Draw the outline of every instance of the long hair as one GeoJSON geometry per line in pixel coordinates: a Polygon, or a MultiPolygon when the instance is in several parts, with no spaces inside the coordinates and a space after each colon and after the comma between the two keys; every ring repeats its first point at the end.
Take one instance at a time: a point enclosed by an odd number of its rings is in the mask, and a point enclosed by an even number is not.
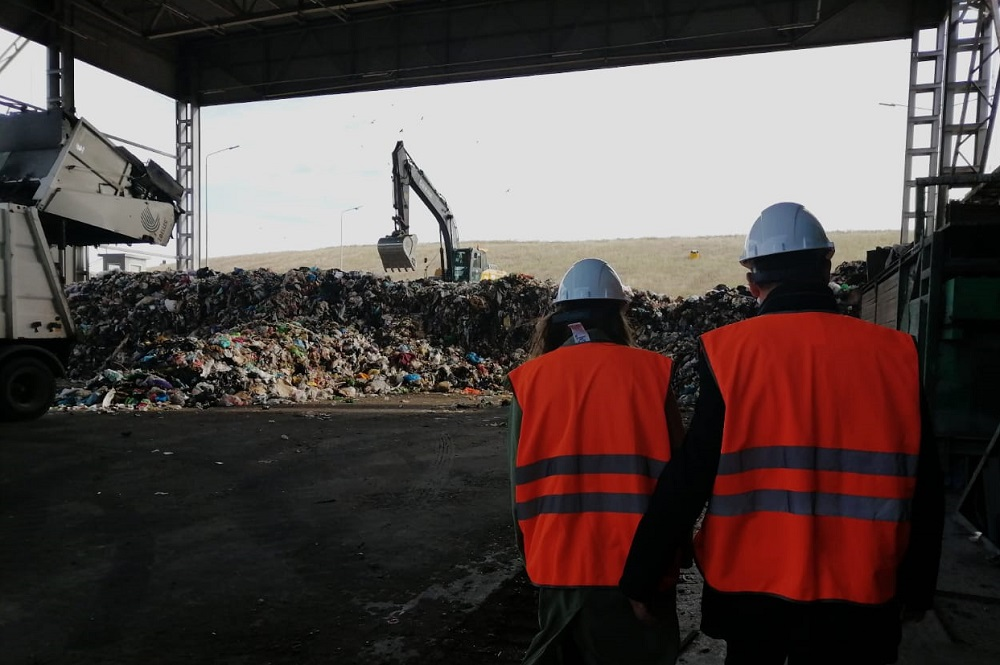
{"type": "Polygon", "coordinates": [[[555,311],[539,318],[528,346],[528,358],[535,358],[562,346],[573,334],[568,325],[577,321],[589,329],[598,329],[605,333],[612,342],[628,346],[634,346],[634,334],[626,318],[627,303],[620,303],[616,301],[570,301],[557,305],[555,311]]]}

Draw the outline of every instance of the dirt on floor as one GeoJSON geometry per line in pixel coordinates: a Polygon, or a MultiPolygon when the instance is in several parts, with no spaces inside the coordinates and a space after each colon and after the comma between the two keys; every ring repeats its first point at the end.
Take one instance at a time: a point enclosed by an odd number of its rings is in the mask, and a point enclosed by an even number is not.
{"type": "MultiPolygon", "coordinates": [[[[506,449],[506,406],[500,397],[413,395],[291,407],[104,413],[51,413],[36,422],[0,426],[0,657],[4,665],[64,664],[68,665],[201,664],[209,665],[519,663],[536,629],[536,595],[522,571],[514,546],[506,449]]],[[[949,527],[937,615],[906,632],[903,663],[994,662],[1000,646],[991,627],[1000,583],[998,570],[962,532],[949,527]]],[[[725,645],[697,633],[700,576],[686,570],[677,593],[682,636],[687,647],[679,661],[691,665],[721,665],[725,645]]]]}
{"type": "Polygon", "coordinates": [[[536,628],[535,593],[522,574],[514,548],[506,451],[506,406],[500,397],[416,395],[294,407],[105,413],[51,413],[36,422],[0,426],[0,642],[6,664],[263,663],[518,663],[536,628]]]}

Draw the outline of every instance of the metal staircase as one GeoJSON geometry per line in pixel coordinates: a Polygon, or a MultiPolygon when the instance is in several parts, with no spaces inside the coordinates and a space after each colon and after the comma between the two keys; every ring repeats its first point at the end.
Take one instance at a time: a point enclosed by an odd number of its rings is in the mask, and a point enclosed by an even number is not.
{"type": "Polygon", "coordinates": [[[943,222],[941,212],[947,203],[948,189],[926,184],[926,204],[921,225],[917,217],[917,179],[986,173],[988,152],[996,111],[999,76],[991,86],[991,69],[997,65],[997,0],[955,0],[946,19],[935,29],[917,31],[912,40],[910,78],[908,102],[901,233],[900,242],[904,244],[931,236],[943,222]]]}

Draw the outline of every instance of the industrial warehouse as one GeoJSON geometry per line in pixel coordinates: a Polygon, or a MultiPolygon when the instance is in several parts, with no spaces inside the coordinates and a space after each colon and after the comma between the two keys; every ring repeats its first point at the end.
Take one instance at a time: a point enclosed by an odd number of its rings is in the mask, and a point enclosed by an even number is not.
{"type": "MultiPolygon", "coordinates": [[[[377,148],[391,159],[392,213],[370,248],[383,271],[346,269],[341,234],[340,263],[278,271],[260,268],[212,269],[207,240],[207,144],[199,114],[210,107],[898,40],[912,40],[903,185],[898,240],[869,248],[861,260],[831,259],[826,316],[916,340],[912,384],[884,390],[859,379],[823,407],[877,440],[885,428],[854,408],[865,402],[875,412],[918,384],[927,408],[903,427],[940,459],[945,511],[940,563],[930,611],[901,623],[900,663],[991,663],[1000,660],[1000,447],[1000,172],[987,168],[1000,87],[1000,21],[996,3],[965,0],[798,2],[677,2],[530,0],[463,2],[408,0],[205,2],[174,0],[16,0],[0,6],[0,27],[19,37],[6,59],[30,41],[47,49],[47,108],[0,96],[0,451],[0,513],[7,527],[0,553],[0,642],[10,663],[437,663],[606,662],[544,646],[546,597],[553,588],[614,587],[625,551],[608,554],[614,582],[562,583],[539,573],[539,558],[525,557],[526,507],[536,502],[519,473],[540,467],[515,451],[536,432],[518,376],[537,359],[540,322],[569,310],[572,268],[558,284],[497,263],[494,250],[461,240],[446,182],[421,170],[402,142],[377,148]],[[135,156],[135,147],[76,113],[74,62],[81,61],[176,101],[174,171],[135,156]],[[409,196],[412,192],[437,224],[440,264],[419,260],[409,196]],[[88,248],[121,246],[120,265],[94,270],[88,248]],[[169,264],[146,270],[141,247],[173,247],[169,264]]],[[[719,332],[766,317],[768,297],[748,275],[748,284],[722,284],[694,295],[610,288],[596,300],[617,300],[636,347],[669,359],[668,399],[690,433],[704,431],[706,390],[721,391],[730,415],[737,413],[725,372],[704,373],[719,332]]],[[[696,554],[676,574],[676,663],[743,663],[703,614],[727,573],[704,549],[704,531],[719,533],[718,495],[694,527],[696,554]]],[[[909,524],[909,505],[887,481],[874,495],[886,502],[862,519],[851,501],[805,509],[759,504],[754,514],[796,513],[795,519],[909,524]]],[[[825,482],[881,473],[853,460],[837,475],[829,465],[815,467],[825,482]]],[[[762,266],[750,233],[741,262],[752,274],[762,266]]],[[[671,464],[655,459],[648,476],[667,485],[671,464]]],[[[859,635],[843,635],[858,653],[878,661],[859,635]]],[[[813,602],[810,589],[775,593],[785,600],[813,602]]],[[[588,469],[580,482],[628,472],[588,469]]],[[[726,437],[718,474],[735,459],[726,437]]],[[[827,245],[810,237],[789,253],[827,245]]],[[[905,476],[915,454],[886,476],[905,476]]],[[[694,266],[707,253],[692,249],[686,259],[694,266]]],[[[857,562],[837,546],[832,560],[857,562]]],[[[636,383],[635,404],[652,398],[636,383]]],[[[571,327],[578,347],[591,337],[571,327]]]]}

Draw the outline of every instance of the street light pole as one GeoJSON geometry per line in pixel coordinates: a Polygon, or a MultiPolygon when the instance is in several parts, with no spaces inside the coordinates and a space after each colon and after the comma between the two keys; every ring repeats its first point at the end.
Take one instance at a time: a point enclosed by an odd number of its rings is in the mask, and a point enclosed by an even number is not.
{"type": "Polygon", "coordinates": [[[208,170],[209,158],[214,155],[223,152],[235,149],[241,147],[238,145],[233,145],[228,147],[211,152],[206,155],[204,165],[204,202],[205,210],[203,228],[203,251],[205,259],[205,267],[208,267],[208,239],[209,241],[208,226],[209,209],[208,200],[208,170]]]}
{"type": "Polygon", "coordinates": [[[343,231],[343,222],[345,213],[352,211],[355,211],[364,206],[359,205],[349,208],[347,208],[341,211],[340,220],[340,264],[339,266],[340,270],[344,270],[344,254],[343,231]]]}

